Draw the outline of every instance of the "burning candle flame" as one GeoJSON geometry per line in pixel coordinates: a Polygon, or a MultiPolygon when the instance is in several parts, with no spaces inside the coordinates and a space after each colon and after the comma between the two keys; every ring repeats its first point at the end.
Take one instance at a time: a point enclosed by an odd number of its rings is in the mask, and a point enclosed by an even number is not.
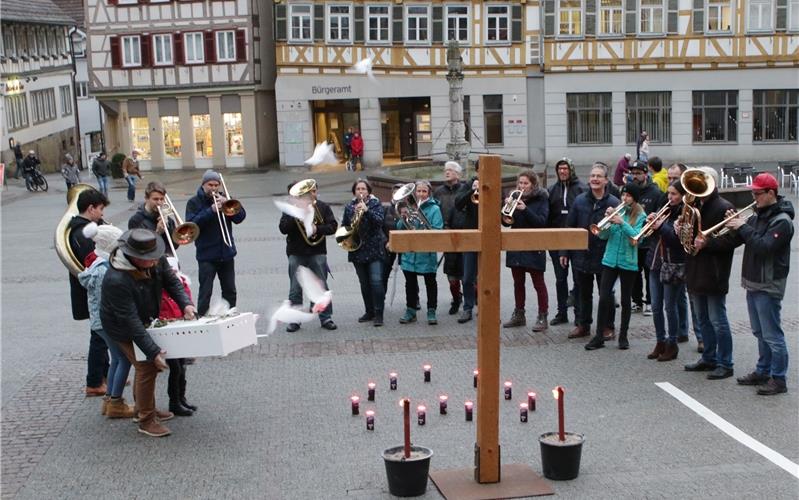
{"type": "Polygon", "coordinates": [[[464,403],[466,407],[471,408],[473,406],[473,402],[471,401],[467,401],[464,403]]]}
{"type": "Polygon", "coordinates": [[[447,395],[443,395],[439,396],[439,398],[441,401],[446,401],[448,400],[448,396],[447,395]]]}
{"type": "Polygon", "coordinates": [[[373,417],[375,414],[376,413],[372,410],[367,410],[366,412],[366,416],[369,417],[373,417]]]}
{"type": "Polygon", "coordinates": [[[351,400],[354,402],[356,402],[360,400],[359,396],[351,396],[351,400]]]}
{"type": "Polygon", "coordinates": [[[512,382],[510,381],[506,381],[504,384],[505,387],[510,387],[512,386],[512,382]]]}

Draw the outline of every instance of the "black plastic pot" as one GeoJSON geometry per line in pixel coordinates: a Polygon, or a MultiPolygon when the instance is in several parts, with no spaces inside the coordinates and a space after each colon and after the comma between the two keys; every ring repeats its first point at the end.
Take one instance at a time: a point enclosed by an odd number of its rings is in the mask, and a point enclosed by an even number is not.
{"type": "Polygon", "coordinates": [[[575,479],[579,474],[582,447],[584,440],[584,435],[570,432],[565,433],[566,440],[562,442],[558,440],[558,432],[543,433],[539,438],[541,453],[543,473],[546,478],[553,480],[568,480],[575,479]]]}
{"type": "Polygon", "coordinates": [[[430,460],[433,454],[431,449],[419,446],[411,446],[411,458],[405,459],[403,455],[404,446],[398,446],[384,450],[383,455],[388,481],[389,491],[393,496],[404,497],[418,496],[426,493],[430,460]]]}

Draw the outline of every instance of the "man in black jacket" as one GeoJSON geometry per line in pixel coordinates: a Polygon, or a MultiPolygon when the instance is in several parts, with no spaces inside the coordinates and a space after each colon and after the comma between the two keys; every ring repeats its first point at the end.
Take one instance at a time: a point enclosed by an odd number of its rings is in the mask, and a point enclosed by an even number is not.
{"type": "MultiPolygon", "coordinates": [[[[79,214],[72,218],[68,227],[69,232],[68,243],[73,254],[82,265],[86,267],[86,259],[94,251],[95,245],[94,241],[84,236],[83,227],[92,222],[103,224],[103,216],[104,208],[110,203],[104,195],[95,189],[87,189],[78,195],[77,208],[79,214]]],[[[107,346],[102,338],[94,331],[90,329],[90,341],[87,362],[87,372],[85,393],[87,397],[104,396],[107,388],[103,381],[107,374],[109,366],[107,346]]],[[[73,320],[79,320],[89,319],[89,314],[87,292],[74,275],[70,274],[69,279],[73,320]]]]}
{"type": "MultiPolygon", "coordinates": [[[[165,204],[166,189],[162,183],[153,180],[146,186],[144,195],[146,200],[129,219],[128,224],[128,229],[141,228],[149,229],[156,232],[164,241],[166,245],[165,250],[168,256],[175,256],[169,243],[168,239],[175,228],[175,221],[168,217],[165,222],[160,216],[159,208],[165,204]]],[[[179,245],[176,241],[171,241],[176,250],[179,245]]]]}
{"type": "MultiPolygon", "coordinates": [[[[297,267],[304,266],[311,270],[322,282],[326,290],[328,289],[327,280],[329,269],[326,256],[326,236],[335,234],[338,224],[330,206],[318,199],[318,192],[316,181],[312,179],[307,179],[299,182],[307,186],[307,191],[301,197],[301,201],[315,206],[314,233],[308,237],[301,221],[287,214],[283,214],[279,223],[279,231],[286,236],[286,251],[289,263],[289,272],[290,284],[289,299],[292,305],[303,305],[303,290],[296,276],[297,267]]],[[[322,328],[329,330],[336,330],[337,326],[332,319],[332,301],[319,315],[322,328]]],[[[300,323],[289,323],[286,328],[286,332],[294,332],[300,329],[300,323]]]]}
{"type": "MultiPolygon", "coordinates": [[[[463,309],[457,321],[462,324],[472,320],[473,310],[476,304],[477,268],[477,252],[463,252],[463,309]]],[[[469,183],[463,183],[455,196],[453,208],[461,214],[461,229],[478,229],[478,205],[472,201],[473,194],[479,190],[479,182],[478,177],[473,177],[469,183]]],[[[480,167],[476,161],[475,166],[476,170],[480,167]]]]}
{"type": "Polygon", "coordinates": [[[103,280],[100,312],[102,324],[108,336],[116,342],[135,368],[134,396],[138,410],[138,432],[154,437],[167,436],[171,431],[160,423],[171,418],[175,414],[157,411],[154,401],[157,373],[167,368],[164,357],[166,353],[152,339],[145,327],[159,317],[162,289],[175,301],[183,312],[185,319],[194,319],[196,310],[187,297],[182,283],[168,263],[164,255],[165,242],[152,231],[145,229],[132,229],[124,233],[119,239],[119,247],[110,257],[110,266],[103,280]],[[144,353],[147,361],[137,361],[135,357],[134,344],[144,353]]]}
{"type": "MultiPolygon", "coordinates": [[[[566,228],[567,217],[576,197],[589,189],[577,176],[572,161],[568,158],[562,158],[555,165],[558,181],[549,187],[549,213],[548,228],[566,228]]],[[[560,252],[551,250],[549,253],[552,261],[556,279],[557,307],[557,313],[549,324],[554,325],[568,323],[567,313],[569,293],[568,276],[569,270],[568,261],[566,267],[562,266],[560,262],[560,252]]],[[[578,298],[577,281],[575,271],[572,266],[572,280],[575,286],[574,296],[578,298]]],[[[579,317],[579,300],[574,300],[575,318],[579,317]]]]}
{"type": "MultiPolygon", "coordinates": [[[[433,191],[433,197],[439,201],[445,229],[462,229],[462,214],[454,208],[454,199],[457,192],[464,183],[459,179],[463,169],[456,161],[446,161],[444,168],[444,176],[445,182],[433,191]]],[[[458,313],[462,300],[461,283],[463,272],[462,254],[455,252],[445,252],[444,257],[444,273],[447,277],[452,298],[449,314],[453,315],[458,313]]]]}

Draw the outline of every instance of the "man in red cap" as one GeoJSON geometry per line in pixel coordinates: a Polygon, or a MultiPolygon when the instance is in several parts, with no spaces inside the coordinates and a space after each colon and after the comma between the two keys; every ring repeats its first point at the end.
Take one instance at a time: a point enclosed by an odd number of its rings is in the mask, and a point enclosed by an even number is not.
{"type": "Polygon", "coordinates": [[[788,356],[784,333],[780,323],[781,302],[784,296],[789,272],[790,254],[790,243],[794,231],[792,219],[795,213],[791,202],[778,195],[778,184],[776,179],[768,173],[761,173],[755,178],[751,187],[756,206],[752,218],[735,217],[725,225],[735,231],[738,244],[745,244],[742,266],[741,283],[746,292],[747,303],[752,331],[758,342],[759,355],[755,371],[737,379],[739,385],[758,386],[757,395],[773,395],[787,392],[786,379],[788,356]]]}

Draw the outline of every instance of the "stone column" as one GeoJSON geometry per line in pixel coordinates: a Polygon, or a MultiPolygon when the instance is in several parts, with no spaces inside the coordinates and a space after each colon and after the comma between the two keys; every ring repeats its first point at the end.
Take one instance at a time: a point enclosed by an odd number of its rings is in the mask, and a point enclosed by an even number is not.
{"type": "Polygon", "coordinates": [[[148,122],[150,127],[150,136],[151,160],[152,170],[164,170],[164,154],[163,133],[159,110],[159,103],[158,98],[145,98],[148,122]]]}
{"type": "Polygon", "coordinates": [[[130,119],[128,111],[128,99],[119,99],[119,119],[117,120],[119,124],[118,135],[120,152],[129,155],[132,149],[131,138],[131,128],[130,119]]]}
{"type": "Polygon", "coordinates": [[[450,122],[450,140],[446,147],[448,157],[465,167],[471,146],[465,139],[465,124],[463,118],[463,62],[457,42],[451,41],[447,49],[447,55],[448,73],[446,77],[449,84],[450,122]]]}
{"type": "Polygon", "coordinates": [[[190,111],[189,97],[183,96],[177,96],[181,144],[181,157],[183,169],[195,169],[195,143],[193,123],[190,111]]]}
{"type": "Polygon", "coordinates": [[[256,116],[255,95],[251,92],[240,94],[240,102],[242,117],[242,125],[245,166],[255,168],[259,167],[258,160],[258,143],[256,116]]]}
{"type": "Polygon", "coordinates": [[[360,130],[364,143],[364,158],[363,156],[364,167],[379,167],[382,165],[383,157],[382,151],[381,112],[378,98],[362,98],[360,101],[360,130]]]}
{"type": "Polygon", "coordinates": [[[208,106],[211,123],[211,128],[213,155],[213,168],[217,169],[225,167],[225,149],[224,126],[221,108],[221,95],[208,95],[208,106]]]}

